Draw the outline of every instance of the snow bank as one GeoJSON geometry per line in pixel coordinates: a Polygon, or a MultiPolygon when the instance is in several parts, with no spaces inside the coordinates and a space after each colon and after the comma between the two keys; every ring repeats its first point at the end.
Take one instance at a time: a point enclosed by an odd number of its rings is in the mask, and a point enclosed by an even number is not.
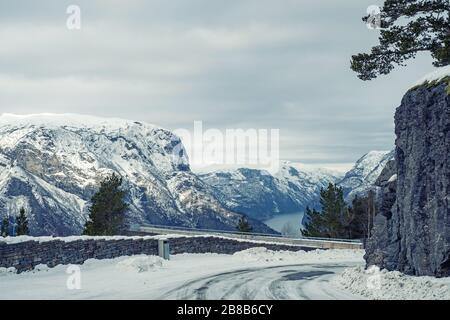
{"type": "Polygon", "coordinates": [[[281,261],[285,260],[291,257],[292,252],[282,252],[284,253],[273,251],[263,247],[259,247],[255,248],[252,248],[234,253],[233,257],[241,259],[245,261],[262,261],[266,262],[281,261]]]}
{"type": "Polygon", "coordinates": [[[324,250],[302,251],[292,252],[294,251],[275,251],[269,250],[263,247],[258,248],[252,248],[238,252],[233,255],[234,257],[245,261],[258,262],[275,262],[279,261],[288,262],[311,263],[321,262],[324,261],[331,262],[339,260],[340,262],[345,261],[359,262],[363,260],[364,250],[347,250],[343,249],[339,250],[324,250]]]}
{"type": "Polygon", "coordinates": [[[29,241],[33,241],[41,243],[51,241],[72,242],[82,240],[124,240],[128,239],[135,240],[141,239],[145,240],[152,239],[161,239],[181,237],[186,237],[186,236],[175,234],[166,234],[168,235],[144,236],[72,236],[60,237],[44,236],[40,237],[26,236],[6,237],[4,238],[0,237],[0,243],[15,244],[29,241]]]}
{"type": "Polygon", "coordinates": [[[156,256],[138,255],[140,256],[134,256],[121,261],[116,264],[117,268],[122,271],[127,272],[135,272],[140,273],[144,272],[155,271],[163,267],[165,261],[161,258],[156,256]]]}
{"type": "Polygon", "coordinates": [[[3,276],[5,276],[11,274],[16,274],[17,272],[15,268],[13,267],[8,268],[0,267],[0,277],[3,276]]]}
{"type": "Polygon", "coordinates": [[[342,273],[338,275],[332,280],[332,284],[338,288],[347,290],[354,294],[360,295],[370,299],[383,300],[450,300],[450,278],[445,278],[439,279],[431,277],[415,277],[406,275],[397,271],[391,272],[385,270],[381,270],[377,267],[373,266],[366,270],[362,267],[349,268],[342,273]]]}
{"type": "Polygon", "coordinates": [[[432,72],[428,74],[415,83],[411,88],[412,88],[423,85],[423,84],[428,83],[435,81],[439,81],[448,76],[450,76],[450,66],[444,66],[446,67],[439,68],[432,72]]]}

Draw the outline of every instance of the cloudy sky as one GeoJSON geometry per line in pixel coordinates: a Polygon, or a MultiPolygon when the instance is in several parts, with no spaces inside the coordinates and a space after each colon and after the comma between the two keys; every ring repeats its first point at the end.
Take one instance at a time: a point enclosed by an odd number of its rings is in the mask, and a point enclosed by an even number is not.
{"type": "Polygon", "coordinates": [[[206,128],[280,128],[281,158],[288,160],[342,169],[370,150],[389,150],[394,145],[393,116],[405,90],[420,77],[432,70],[429,57],[421,56],[388,76],[369,82],[361,82],[349,68],[351,54],[369,50],[377,42],[378,32],[366,28],[361,19],[369,5],[383,3],[375,0],[350,0],[342,1],[320,0],[108,0],[66,1],[2,0],[0,4],[0,113],[77,113],[127,118],[145,121],[170,129],[192,128],[194,120],[201,120],[206,128]],[[66,8],[74,3],[81,8],[81,30],[68,30],[66,8]]]}

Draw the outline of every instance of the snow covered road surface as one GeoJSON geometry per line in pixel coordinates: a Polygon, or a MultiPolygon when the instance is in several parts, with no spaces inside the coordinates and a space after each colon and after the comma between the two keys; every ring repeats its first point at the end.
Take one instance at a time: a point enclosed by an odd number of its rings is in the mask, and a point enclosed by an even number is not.
{"type": "Polygon", "coordinates": [[[364,270],[363,250],[318,250],[305,252],[273,251],[262,248],[253,248],[230,255],[210,254],[182,254],[172,256],[169,262],[158,257],[143,255],[104,260],[89,260],[80,266],[75,266],[75,270],[79,267],[81,288],[77,290],[68,290],[67,283],[72,274],[67,274],[68,266],[60,265],[51,269],[45,266],[38,266],[35,271],[16,274],[0,267],[0,299],[239,299],[296,299],[300,300],[309,299],[450,299],[450,278],[412,277],[396,272],[380,271],[373,267],[364,270]]]}
{"type": "Polygon", "coordinates": [[[172,299],[185,298],[194,299],[199,298],[213,299],[217,298],[232,299],[345,299],[359,297],[334,288],[329,281],[335,273],[349,266],[359,266],[363,264],[362,250],[320,250],[305,252],[270,251],[264,248],[254,248],[231,255],[207,254],[184,254],[172,256],[169,262],[153,256],[144,256],[124,257],[107,260],[89,260],[80,266],[81,290],[69,290],[66,284],[70,276],[67,272],[67,266],[60,265],[50,269],[41,265],[36,271],[19,274],[13,274],[4,269],[0,271],[0,299],[172,299]]]}
{"type": "Polygon", "coordinates": [[[335,276],[336,272],[341,272],[346,267],[343,265],[334,265],[330,264],[314,265],[302,265],[274,266],[260,268],[253,268],[221,273],[204,278],[193,280],[161,296],[160,299],[207,300],[306,300],[320,299],[322,300],[331,299],[358,299],[359,296],[337,290],[330,284],[330,280],[335,276]]]}

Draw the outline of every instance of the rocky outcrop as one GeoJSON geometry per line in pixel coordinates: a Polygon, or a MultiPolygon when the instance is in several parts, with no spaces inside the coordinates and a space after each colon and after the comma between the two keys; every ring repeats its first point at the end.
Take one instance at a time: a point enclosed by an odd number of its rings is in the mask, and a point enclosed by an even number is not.
{"type": "Polygon", "coordinates": [[[447,89],[448,85],[446,81],[436,81],[412,89],[405,96],[395,115],[396,136],[395,165],[387,166],[378,180],[379,192],[379,210],[374,222],[373,234],[367,245],[365,258],[368,265],[376,265],[389,270],[398,270],[408,274],[417,275],[450,276],[450,213],[449,209],[450,187],[450,168],[448,160],[450,152],[450,99],[447,89]]]}
{"type": "Polygon", "coordinates": [[[393,235],[397,233],[396,224],[396,219],[393,219],[393,210],[395,207],[397,179],[397,170],[395,161],[391,160],[386,166],[375,183],[377,215],[374,219],[374,225],[370,239],[366,245],[366,253],[365,257],[368,266],[375,265],[392,270],[396,268],[399,249],[399,243],[393,235]]]}

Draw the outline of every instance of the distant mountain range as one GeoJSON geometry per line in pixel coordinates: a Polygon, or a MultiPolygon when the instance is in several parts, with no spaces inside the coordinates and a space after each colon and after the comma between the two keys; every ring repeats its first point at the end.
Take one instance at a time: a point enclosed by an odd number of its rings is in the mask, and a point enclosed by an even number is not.
{"type": "Polygon", "coordinates": [[[344,175],[323,169],[315,170],[305,170],[293,163],[283,162],[278,172],[273,175],[264,170],[248,169],[243,168],[231,171],[219,171],[206,174],[200,175],[201,179],[213,187],[214,194],[228,209],[245,213],[250,216],[260,220],[265,220],[278,213],[288,213],[302,211],[308,206],[318,207],[318,202],[320,189],[325,187],[330,183],[334,183],[341,179],[344,175]]]}
{"type": "Polygon", "coordinates": [[[247,169],[240,169],[229,171],[218,171],[200,175],[201,179],[213,187],[213,194],[221,201],[223,205],[231,210],[242,212],[256,219],[265,220],[279,213],[290,213],[304,211],[306,207],[320,208],[320,189],[327,187],[330,182],[343,188],[346,201],[351,202],[355,195],[361,195],[368,191],[374,183],[389,160],[393,159],[394,155],[392,151],[371,151],[358,160],[352,169],[345,174],[324,169],[305,169],[299,164],[283,162],[278,172],[271,174],[265,170],[247,169]]]}
{"type": "MultiPolygon", "coordinates": [[[[20,207],[24,207],[29,214],[32,235],[68,235],[81,233],[87,218],[87,206],[101,178],[113,172],[119,173],[124,179],[130,206],[129,218],[131,223],[146,223],[227,230],[235,230],[241,215],[226,208],[215,197],[212,188],[190,170],[183,152],[174,152],[174,148],[180,145],[179,138],[168,131],[148,124],[118,119],[107,119],[77,115],[58,115],[48,114],[21,116],[3,114],[0,118],[0,218],[6,215],[17,215],[20,207]]],[[[257,220],[250,222],[256,232],[274,232],[257,220]]]]}
{"type": "Polygon", "coordinates": [[[116,119],[107,119],[88,116],[47,114],[23,116],[5,114],[0,117],[0,218],[6,215],[16,215],[22,206],[29,214],[30,226],[33,235],[68,235],[80,233],[86,221],[89,202],[101,178],[115,171],[123,177],[130,207],[129,218],[131,223],[145,223],[228,230],[235,230],[239,218],[244,214],[248,216],[256,232],[275,232],[261,222],[277,214],[303,211],[306,206],[318,207],[320,189],[331,183],[336,183],[343,187],[348,199],[367,190],[372,184],[393,154],[389,152],[371,152],[361,158],[349,172],[342,174],[323,169],[305,170],[299,164],[283,162],[278,172],[274,174],[261,170],[243,168],[229,171],[219,171],[197,175],[190,170],[185,152],[174,152],[181,144],[180,140],[169,131],[145,123],[116,119]]]}

